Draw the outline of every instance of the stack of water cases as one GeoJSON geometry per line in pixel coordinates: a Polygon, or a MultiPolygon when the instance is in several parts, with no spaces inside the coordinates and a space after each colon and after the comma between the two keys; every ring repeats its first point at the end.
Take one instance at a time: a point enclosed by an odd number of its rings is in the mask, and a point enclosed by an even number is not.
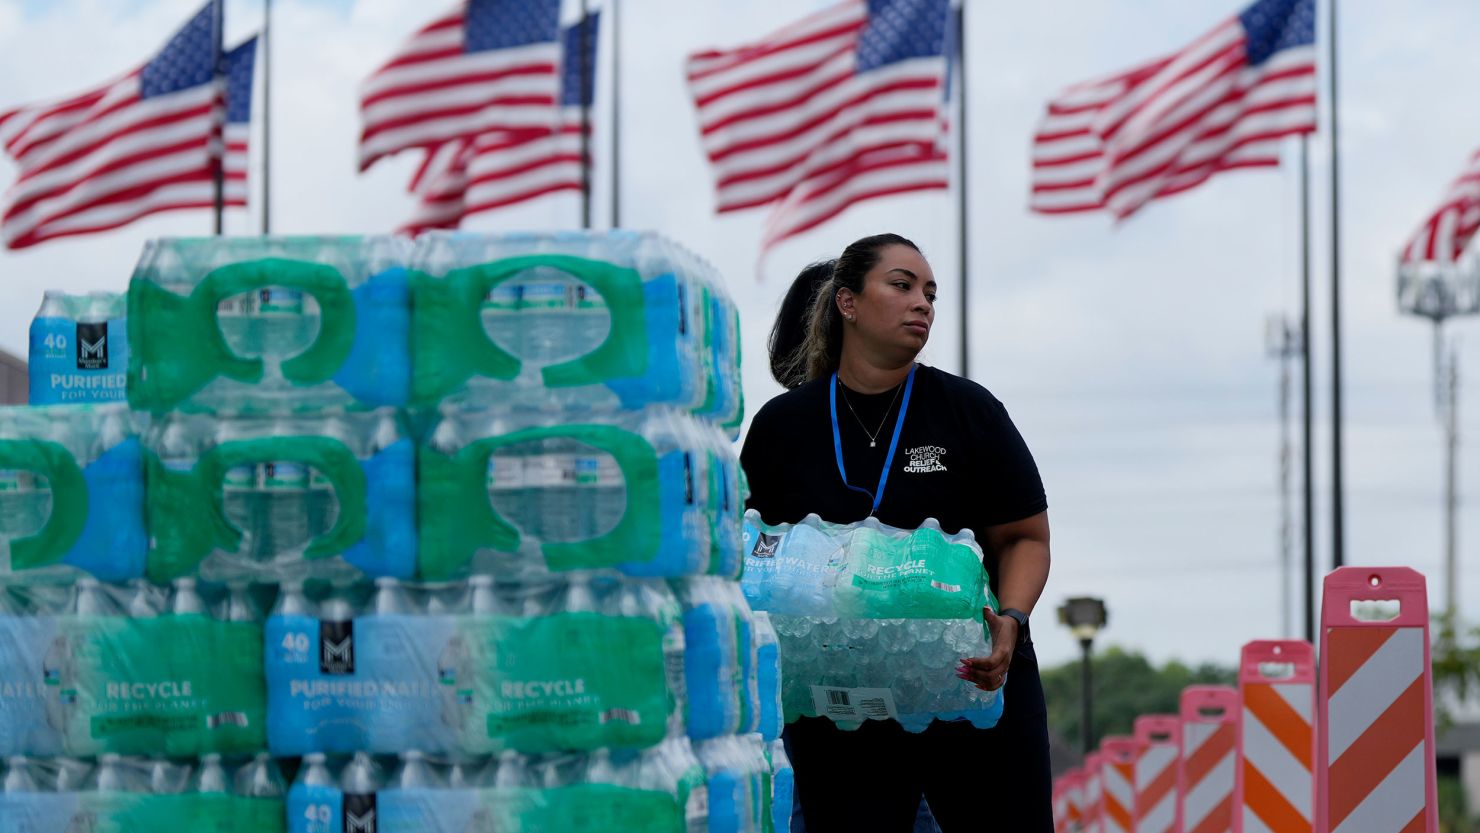
{"type": "Polygon", "coordinates": [[[274,831],[284,827],[283,780],[266,750],[260,589],[245,583],[204,583],[189,575],[160,585],[147,580],[144,455],[131,413],[121,404],[0,409],[0,755],[5,760],[0,788],[0,832],[95,830],[274,831]]]}
{"type": "Polygon", "coordinates": [[[997,608],[983,565],[982,552],[969,529],[948,536],[933,519],[913,531],[890,527],[870,518],[858,524],[830,524],[811,514],[799,524],[768,525],[753,511],[746,513],[744,593],[758,612],[769,611],[782,646],[784,715],[788,721],[804,716],[829,718],[845,729],[856,729],[867,719],[895,719],[911,732],[921,732],[934,720],[965,720],[984,729],[995,725],[1003,710],[1000,691],[986,692],[957,677],[953,670],[963,658],[988,656],[992,649],[984,623],[984,607],[997,608]]]}
{"type": "Polygon", "coordinates": [[[381,583],[361,597],[299,595],[269,620],[269,676],[274,710],[285,690],[284,743],[299,744],[307,762],[291,792],[290,820],[296,830],[324,830],[315,820],[378,815],[380,830],[567,831],[757,831],[774,829],[772,760],[766,750],[779,731],[778,657],[746,604],[736,582],[741,568],[740,478],[731,438],[741,418],[737,316],[714,270],[676,245],[649,234],[431,235],[419,239],[412,261],[412,402],[419,416],[417,585],[381,583]],[[352,675],[300,674],[272,658],[275,645],[289,657],[340,639],[350,610],[357,648],[352,675]],[[762,702],[763,679],[773,693],[769,710],[762,702]]]}
{"type": "Polygon", "coordinates": [[[304,238],[161,240],[147,247],[127,293],[128,403],[0,410],[0,754],[5,761],[0,830],[422,831],[784,831],[792,779],[780,745],[780,682],[776,635],[741,595],[741,484],[731,439],[741,417],[737,315],[712,269],[681,249],[649,234],[563,236],[304,238]]]}

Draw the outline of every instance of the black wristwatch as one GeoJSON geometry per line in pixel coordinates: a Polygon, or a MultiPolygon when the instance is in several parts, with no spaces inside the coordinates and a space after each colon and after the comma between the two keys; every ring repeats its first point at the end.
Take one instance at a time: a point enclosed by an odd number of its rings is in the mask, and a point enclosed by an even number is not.
{"type": "Polygon", "coordinates": [[[1017,636],[1016,647],[1021,647],[1029,641],[1029,619],[1028,615],[1020,610],[1013,608],[1005,608],[1000,611],[998,615],[1008,617],[1016,621],[1019,626],[1019,632],[1017,636]]]}

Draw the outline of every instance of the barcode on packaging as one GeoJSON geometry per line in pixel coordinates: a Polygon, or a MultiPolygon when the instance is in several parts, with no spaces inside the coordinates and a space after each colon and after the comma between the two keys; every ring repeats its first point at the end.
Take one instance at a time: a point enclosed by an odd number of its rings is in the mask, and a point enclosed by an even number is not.
{"type": "Polygon", "coordinates": [[[886,688],[851,688],[820,686],[811,686],[817,715],[839,720],[898,719],[898,713],[890,690],[886,688]]]}

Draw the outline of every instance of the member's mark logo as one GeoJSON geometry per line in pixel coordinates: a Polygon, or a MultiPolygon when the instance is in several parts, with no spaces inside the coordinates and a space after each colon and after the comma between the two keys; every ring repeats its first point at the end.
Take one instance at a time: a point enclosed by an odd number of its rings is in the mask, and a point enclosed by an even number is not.
{"type": "Polygon", "coordinates": [[[762,533],[759,534],[755,545],[752,551],[752,556],[756,558],[775,558],[781,540],[781,536],[762,533]]]}

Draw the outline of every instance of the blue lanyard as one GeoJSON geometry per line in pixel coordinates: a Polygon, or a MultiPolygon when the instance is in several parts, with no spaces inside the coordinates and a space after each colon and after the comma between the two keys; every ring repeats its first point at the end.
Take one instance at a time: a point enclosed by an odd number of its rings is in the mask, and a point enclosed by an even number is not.
{"type": "Polygon", "coordinates": [[[830,393],[831,422],[837,468],[845,486],[849,489],[867,495],[873,499],[871,515],[877,512],[884,495],[889,474],[899,441],[906,412],[909,407],[917,364],[911,368],[905,384],[902,403],[894,428],[892,437],[877,487],[873,493],[849,483],[842,452],[836,402],[839,381],[836,371],[832,375],[830,393]]]}

